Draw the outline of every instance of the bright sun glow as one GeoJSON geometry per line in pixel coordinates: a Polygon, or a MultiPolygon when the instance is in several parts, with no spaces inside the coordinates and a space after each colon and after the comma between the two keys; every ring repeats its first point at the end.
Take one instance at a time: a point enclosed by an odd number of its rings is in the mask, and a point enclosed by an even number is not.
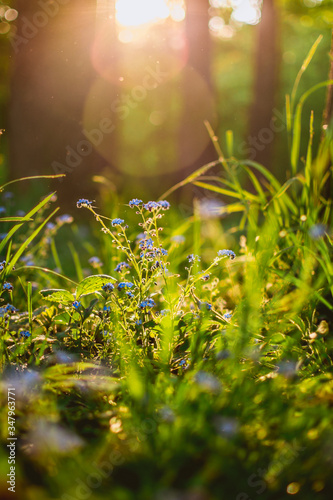
{"type": "Polygon", "coordinates": [[[125,27],[133,27],[154,22],[165,19],[171,14],[165,0],[118,0],[116,3],[116,15],[118,23],[125,27]]]}

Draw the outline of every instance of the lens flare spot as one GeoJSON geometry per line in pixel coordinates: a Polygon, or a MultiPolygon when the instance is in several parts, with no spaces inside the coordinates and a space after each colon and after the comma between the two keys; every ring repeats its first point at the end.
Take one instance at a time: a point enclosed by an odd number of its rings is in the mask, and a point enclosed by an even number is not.
{"type": "Polygon", "coordinates": [[[116,17],[119,24],[123,26],[137,26],[150,23],[153,23],[160,20],[166,19],[170,14],[169,8],[164,0],[142,0],[139,2],[136,0],[118,0],[116,3],[116,17]]]}

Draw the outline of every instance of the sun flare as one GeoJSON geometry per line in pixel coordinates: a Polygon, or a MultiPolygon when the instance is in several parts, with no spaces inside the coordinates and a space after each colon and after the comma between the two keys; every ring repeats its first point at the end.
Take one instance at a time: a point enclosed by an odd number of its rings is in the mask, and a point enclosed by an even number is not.
{"type": "Polygon", "coordinates": [[[116,3],[116,17],[119,24],[125,27],[134,27],[152,23],[166,19],[170,14],[170,10],[165,0],[142,0],[139,2],[136,0],[118,0],[116,3]]]}

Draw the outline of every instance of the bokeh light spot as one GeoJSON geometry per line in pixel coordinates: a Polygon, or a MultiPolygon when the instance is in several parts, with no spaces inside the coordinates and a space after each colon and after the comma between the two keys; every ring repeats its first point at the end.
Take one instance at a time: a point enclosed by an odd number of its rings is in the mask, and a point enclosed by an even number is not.
{"type": "Polygon", "coordinates": [[[5,19],[10,22],[16,20],[18,16],[18,11],[15,9],[8,9],[5,13],[5,19]]]}
{"type": "Polygon", "coordinates": [[[116,3],[116,16],[118,23],[124,26],[138,26],[144,24],[155,22],[159,20],[165,19],[169,16],[170,12],[166,3],[164,0],[142,0],[139,2],[136,0],[118,0],[116,3]]]}
{"type": "Polygon", "coordinates": [[[299,492],[300,488],[300,484],[296,482],[291,482],[287,487],[287,493],[290,494],[297,494],[299,492]]]}

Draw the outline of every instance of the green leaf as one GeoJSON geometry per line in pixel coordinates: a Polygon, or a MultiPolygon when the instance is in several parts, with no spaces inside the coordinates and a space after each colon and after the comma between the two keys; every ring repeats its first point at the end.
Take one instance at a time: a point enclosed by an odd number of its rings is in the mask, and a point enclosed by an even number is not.
{"type": "Polygon", "coordinates": [[[106,275],[94,275],[86,278],[80,282],[76,290],[76,294],[77,300],[82,296],[97,292],[101,290],[103,285],[107,283],[113,281],[117,281],[113,277],[106,275]]]}
{"type": "Polygon", "coordinates": [[[95,305],[99,302],[99,299],[93,299],[90,303],[88,307],[84,310],[83,318],[84,322],[91,314],[95,305]]]}
{"type": "Polygon", "coordinates": [[[59,303],[65,303],[74,302],[75,298],[72,293],[68,292],[67,290],[59,289],[45,289],[40,291],[40,294],[47,300],[59,303]]]}

